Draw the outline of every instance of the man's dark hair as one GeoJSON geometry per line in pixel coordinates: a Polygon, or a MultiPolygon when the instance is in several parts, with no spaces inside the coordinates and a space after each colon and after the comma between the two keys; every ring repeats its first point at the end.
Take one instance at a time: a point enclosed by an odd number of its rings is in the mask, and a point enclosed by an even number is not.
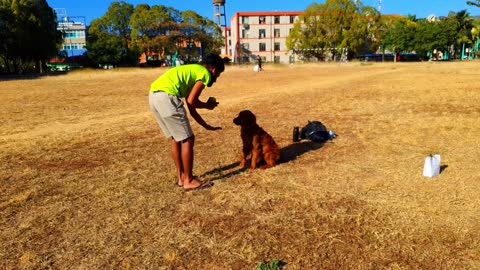
{"type": "Polygon", "coordinates": [[[225,69],[225,63],[228,61],[216,54],[208,54],[204,56],[201,62],[202,65],[207,66],[211,66],[215,67],[221,72],[223,72],[225,69]]]}

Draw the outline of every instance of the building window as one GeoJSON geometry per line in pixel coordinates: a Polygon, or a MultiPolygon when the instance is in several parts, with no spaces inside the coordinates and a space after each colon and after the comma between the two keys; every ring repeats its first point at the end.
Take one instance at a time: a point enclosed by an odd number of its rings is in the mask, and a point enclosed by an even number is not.
{"type": "Polygon", "coordinates": [[[247,50],[249,50],[249,43],[243,43],[241,44],[242,48],[242,49],[247,50]]]}
{"type": "Polygon", "coordinates": [[[280,29],[274,29],[274,37],[280,37],[280,29]]]}
{"type": "Polygon", "coordinates": [[[77,38],[77,32],[75,31],[67,30],[65,33],[65,38],[77,38]]]}
{"type": "Polygon", "coordinates": [[[295,21],[295,16],[290,16],[290,20],[289,20],[292,25],[295,21]]]}
{"type": "Polygon", "coordinates": [[[280,63],[280,56],[274,56],[274,63],[280,63]]]}
{"type": "Polygon", "coordinates": [[[259,16],[259,24],[265,24],[266,22],[266,17],[264,16],[259,16]]]}
{"type": "Polygon", "coordinates": [[[228,40],[228,41],[229,46],[233,45],[232,44],[231,40],[228,40]]]}
{"type": "Polygon", "coordinates": [[[264,29],[259,29],[259,38],[265,38],[266,36],[266,30],[264,29]]]}
{"type": "Polygon", "coordinates": [[[85,45],[86,44],[78,43],[72,43],[70,44],[64,44],[63,47],[64,50],[73,50],[84,49],[85,45]]]}
{"type": "Polygon", "coordinates": [[[248,38],[248,31],[244,29],[242,29],[242,38],[248,38]]]}
{"type": "Polygon", "coordinates": [[[248,24],[249,22],[249,17],[245,16],[242,16],[241,18],[242,24],[248,24]]]}
{"type": "Polygon", "coordinates": [[[279,24],[280,22],[280,16],[274,16],[274,22],[275,24],[279,24]]]}
{"type": "Polygon", "coordinates": [[[85,36],[85,31],[79,30],[68,30],[66,31],[65,32],[65,38],[84,38],[85,36]]]}
{"type": "Polygon", "coordinates": [[[275,51],[279,51],[280,49],[280,42],[275,42],[274,45],[274,49],[275,51]]]}
{"type": "Polygon", "coordinates": [[[266,43],[259,43],[259,51],[266,51],[266,43]]]}

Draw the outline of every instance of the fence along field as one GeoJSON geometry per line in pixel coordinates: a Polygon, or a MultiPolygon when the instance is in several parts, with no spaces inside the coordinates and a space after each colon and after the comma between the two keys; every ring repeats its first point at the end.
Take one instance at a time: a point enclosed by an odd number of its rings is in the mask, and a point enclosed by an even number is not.
{"type": "Polygon", "coordinates": [[[480,153],[480,88],[478,81],[479,61],[441,63],[396,63],[364,65],[358,63],[280,66],[266,66],[264,72],[254,73],[250,68],[229,66],[212,89],[207,90],[202,97],[215,96],[221,105],[214,111],[201,111],[207,122],[224,127],[218,132],[205,131],[196,123],[195,174],[215,182],[215,186],[208,190],[186,193],[175,187],[174,165],[170,157],[169,142],[160,132],[148,108],[148,86],[164,69],[120,69],[103,71],[85,70],[31,80],[0,81],[0,128],[0,268],[9,269],[254,269],[259,262],[277,260],[286,264],[286,269],[480,269],[480,166],[477,161],[480,153]],[[282,149],[286,162],[267,170],[243,171],[238,168],[241,143],[238,128],[231,121],[242,109],[251,109],[257,116],[259,124],[273,136],[282,149]],[[304,141],[292,143],[292,127],[305,125],[308,120],[319,120],[339,135],[334,141],[321,145],[304,141]],[[422,177],[424,157],[435,152],[442,156],[442,173],[434,178],[422,177]]]}

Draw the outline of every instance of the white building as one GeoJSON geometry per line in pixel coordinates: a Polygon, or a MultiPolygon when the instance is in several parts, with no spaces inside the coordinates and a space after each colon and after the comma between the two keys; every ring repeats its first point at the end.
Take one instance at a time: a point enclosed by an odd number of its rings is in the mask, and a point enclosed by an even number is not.
{"type": "Polygon", "coordinates": [[[292,52],[287,50],[286,44],[286,40],[295,22],[303,12],[294,12],[238,12],[233,15],[230,22],[230,27],[224,28],[225,46],[223,52],[231,57],[233,62],[239,63],[254,62],[259,54],[264,62],[283,63],[291,63],[295,62],[296,57],[292,52]]]}
{"type": "Polygon", "coordinates": [[[63,39],[62,50],[66,52],[68,56],[74,56],[81,55],[86,52],[86,35],[87,29],[85,20],[85,16],[76,16],[72,17],[67,15],[66,9],[62,8],[55,8],[55,12],[57,16],[58,26],[57,24],[57,29],[63,33],[63,39]]]}
{"type": "Polygon", "coordinates": [[[86,28],[85,23],[77,21],[63,21],[58,23],[57,29],[61,31],[64,35],[63,44],[63,50],[70,56],[82,55],[86,51],[85,46],[86,48],[86,28]]]}

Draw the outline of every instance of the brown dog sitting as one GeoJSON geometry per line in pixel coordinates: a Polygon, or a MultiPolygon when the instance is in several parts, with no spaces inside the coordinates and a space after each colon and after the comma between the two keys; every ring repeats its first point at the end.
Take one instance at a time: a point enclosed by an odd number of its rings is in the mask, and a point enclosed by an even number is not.
{"type": "Polygon", "coordinates": [[[243,169],[246,164],[246,159],[249,154],[251,154],[251,164],[250,169],[255,169],[259,163],[264,163],[259,167],[262,169],[268,168],[277,165],[280,159],[280,149],[272,137],[259,126],[256,122],[256,117],[250,110],[244,110],[239,113],[239,115],[232,121],[241,127],[241,135],[243,146],[241,154],[241,161],[240,165],[243,169]]]}

